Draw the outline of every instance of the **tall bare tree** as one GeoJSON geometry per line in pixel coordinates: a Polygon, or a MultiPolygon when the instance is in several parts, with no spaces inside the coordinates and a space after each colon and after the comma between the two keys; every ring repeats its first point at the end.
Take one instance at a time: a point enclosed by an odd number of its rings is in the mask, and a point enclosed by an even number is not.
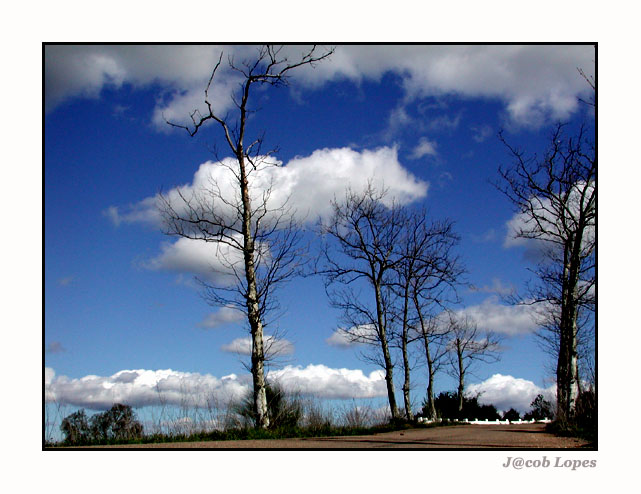
{"type": "Polygon", "coordinates": [[[368,343],[379,349],[371,359],[384,369],[389,405],[393,419],[399,419],[400,415],[395,396],[393,371],[394,363],[391,350],[389,326],[392,318],[391,306],[393,296],[391,285],[395,268],[401,257],[399,247],[406,223],[406,214],[402,207],[392,201],[384,202],[386,193],[370,185],[362,192],[347,190],[344,201],[332,201],[333,214],[329,221],[320,227],[324,238],[323,257],[324,264],[318,272],[324,275],[330,303],[341,310],[348,327],[343,330],[346,337],[359,342],[368,343]]]}
{"type": "Polygon", "coordinates": [[[428,373],[428,382],[426,392],[428,414],[429,418],[435,418],[434,384],[435,376],[447,351],[446,339],[448,334],[437,323],[436,315],[458,301],[456,287],[461,282],[465,271],[461,259],[454,251],[460,239],[454,231],[454,223],[448,220],[435,221],[428,225],[424,215],[415,217],[414,224],[410,226],[410,248],[406,255],[410,259],[416,259],[416,261],[406,261],[413,267],[410,271],[410,296],[415,313],[415,330],[422,342],[428,373]]]}
{"type": "Polygon", "coordinates": [[[544,313],[541,323],[543,330],[549,332],[544,338],[556,350],[557,402],[557,420],[571,420],[579,393],[578,348],[581,336],[581,322],[594,307],[596,232],[596,158],[594,142],[585,127],[581,127],[575,135],[566,136],[563,125],[558,125],[552,134],[543,157],[526,157],[525,153],[510,145],[502,138],[515,162],[510,168],[500,168],[500,174],[503,180],[499,188],[511,201],[515,207],[520,221],[514,232],[515,237],[532,240],[538,244],[540,257],[534,270],[535,281],[521,298],[521,303],[539,304],[544,313]]]}
{"type": "Polygon", "coordinates": [[[272,152],[262,152],[263,136],[249,138],[248,123],[250,114],[255,111],[249,104],[252,90],[261,86],[281,86],[287,84],[291,72],[303,66],[313,66],[331,55],[332,50],[319,52],[315,46],[301,54],[295,61],[284,56],[282,48],[266,45],[258,48],[254,58],[238,62],[231,57],[227,59],[228,68],[242,81],[231,97],[236,108],[233,113],[222,114],[216,109],[222,106],[210,96],[211,87],[223,62],[222,52],[205,89],[204,103],[208,109],[204,114],[197,110],[190,114],[191,124],[185,125],[169,122],[171,126],[185,129],[192,137],[211,121],[219,126],[232,158],[219,161],[219,165],[227,168],[231,180],[225,183],[212,181],[208,190],[192,191],[189,195],[178,192],[177,197],[163,196],[161,211],[165,220],[167,234],[212,243],[217,246],[219,258],[233,282],[215,286],[206,286],[206,294],[214,304],[239,308],[246,314],[252,340],[251,369],[253,380],[253,400],[257,427],[269,427],[264,370],[265,354],[263,331],[266,311],[274,307],[273,289],[293,276],[299,255],[297,248],[298,230],[285,200],[277,202],[272,198],[272,185],[252,188],[252,179],[258,177],[264,180],[265,170],[276,164],[269,159],[272,152]]]}
{"type": "Polygon", "coordinates": [[[449,220],[429,221],[427,211],[419,210],[408,214],[404,232],[400,242],[399,251],[400,259],[395,268],[396,278],[393,284],[398,300],[400,333],[397,340],[401,350],[404,375],[403,392],[406,419],[412,420],[410,392],[411,385],[409,347],[411,343],[418,340],[422,341],[428,369],[428,382],[427,391],[428,403],[434,410],[433,382],[438,362],[444,351],[437,348],[439,341],[443,339],[443,333],[434,330],[434,325],[429,323],[437,310],[441,312],[447,303],[457,301],[455,288],[464,272],[459,258],[453,250],[460,238],[453,232],[453,223],[449,220]]]}
{"type": "Polygon", "coordinates": [[[463,409],[465,377],[474,365],[480,362],[487,363],[494,363],[500,359],[500,339],[495,335],[489,332],[482,332],[478,327],[477,323],[466,316],[457,315],[450,312],[447,316],[447,331],[450,336],[449,345],[450,374],[457,379],[458,383],[457,393],[459,402],[458,407],[459,413],[463,409]]]}

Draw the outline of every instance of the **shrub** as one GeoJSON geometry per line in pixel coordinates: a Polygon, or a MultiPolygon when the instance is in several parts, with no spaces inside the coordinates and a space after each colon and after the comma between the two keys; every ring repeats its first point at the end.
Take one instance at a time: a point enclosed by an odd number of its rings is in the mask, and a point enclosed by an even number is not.
{"type": "Polygon", "coordinates": [[[369,406],[360,406],[353,404],[352,406],[344,409],[342,413],[341,422],[346,428],[364,428],[373,425],[373,412],[369,406]]]}
{"type": "MultiPolygon", "coordinates": [[[[438,417],[445,419],[464,419],[495,420],[500,418],[497,409],[494,405],[482,405],[478,403],[478,396],[468,397],[463,397],[463,410],[459,413],[458,406],[458,394],[455,392],[442,392],[435,398],[435,405],[438,417]]],[[[424,403],[424,411],[426,411],[425,407],[424,403]]]]}
{"type": "MultiPolygon", "coordinates": [[[[266,386],[266,392],[268,413],[270,421],[269,429],[286,428],[293,428],[298,426],[303,414],[302,405],[299,400],[287,397],[286,394],[278,384],[268,384],[266,386]]],[[[240,404],[236,406],[236,412],[245,419],[246,425],[255,425],[256,417],[254,410],[253,396],[250,392],[240,404]]]]}
{"type": "Polygon", "coordinates": [[[520,413],[516,410],[514,408],[510,408],[509,410],[504,413],[502,418],[503,420],[516,421],[521,419],[520,413]]]}
{"type": "Polygon", "coordinates": [[[597,429],[598,425],[597,416],[597,411],[596,394],[592,388],[579,392],[577,399],[574,413],[570,420],[564,421],[557,420],[552,426],[552,431],[560,435],[580,437],[589,440],[595,447],[597,443],[597,429]]]}
{"type": "Polygon", "coordinates": [[[67,445],[75,445],[102,444],[112,442],[125,442],[142,438],[143,432],[143,425],[135,419],[135,414],[130,406],[121,404],[114,404],[110,410],[95,415],[88,419],[83,408],[63,419],[60,427],[65,437],[63,442],[67,445]]]}
{"type": "Polygon", "coordinates": [[[552,418],[554,415],[552,404],[549,401],[545,400],[543,395],[539,394],[530,404],[531,410],[525,414],[524,418],[527,420],[535,419],[533,420],[541,420],[547,418],[552,418]]]}
{"type": "Polygon", "coordinates": [[[142,436],[143,428],[141,424],[136,420],[132,409],[129,405],[115,404],[111,409],[103,413],[94,415],[91,419],[92,439],[97,442],[120,442],[138,439],[142,436]]]}
{"type": "Polygon", "coordinates": [[[60,428],[65,437],[64,438],[64,443],[70,445],[88,444],[91,439],[91,431],[87,417],[84,409],[82,409],[72,414],[71,414],[63,419],[60,428]]]}

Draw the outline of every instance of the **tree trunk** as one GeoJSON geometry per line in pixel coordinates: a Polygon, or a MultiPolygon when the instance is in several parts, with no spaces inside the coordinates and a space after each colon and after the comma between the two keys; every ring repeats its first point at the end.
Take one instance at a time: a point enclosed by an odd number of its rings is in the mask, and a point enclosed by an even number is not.
{"type": "Polygon", "coordinates": [[[560,344],[557,368],[557,419],[564,421],[571,420],[575,411],[579,388],[578,377],[577,332],[577,320],[578,314],[577,297],[580,263],[580,241],[583,232],[579,230],[578,235],[572,238],[566,243],[564,251],[564,263],[560,328],[560,344]]]}
{"type": "Polygon", "coordinates": [[[408,352],[408,313],[409,295],[408,288],[406,285],[404,296],[403,319],[402,323],[403,327],[402,332],[402,352],[404,371],[404,382],[402,390],[404,399],[405,415],[407,420],[411,421],[414,419],[411,407],[410,390],[410,368],[408,352]]]}
{"type": "Polygon", "coordinates": [[[420,309],[420,305],[415,294],[413,300],[418,315],[422,333],[426,359],[428,370],[428,383],[426,392],[427,404],[427,409],[426,411],[428,419],[432,420],[436,419],[436,412],[433,389],[434,375],[435,374],[434,365],[430,352],[430,339],[427,332],[423,315],[420,309]]]}
{"type": "Polygon", "coordinates": [[[456,347],[458,362],[458,375],[459,379],[458,390],[458,410],[461,414],[463,410],[463,403],[464,381],[464,373],[463,358],[460,340],[456,339],[456,347]]]}
{"type": "Polygon", "coordinates": [[[378,328],[383,356],[385,369],[385,376],[388,398],[392,419],[399,419],[400,415],[395,398],[395,394],[393,376],[393,364],[390,353],[387,338],[383,313],[383,304],[380,283],[376,282],[375,284],[377,316],[378,328]]]}
{"type": "Polygon", "coordinates": [[[254,259],[254,241],[251,229],[251,205],[243,151],[241,143],[237,155],[239,163],[243,212],[243,227],[242,225],[244,262],[247,287],[247,300],[248,318],[252,339],[251,374],[252,372],[256,427],[265,428],[269,427],[269,419],[267,405],[266,389],[264,373],[264,354],[263,327],[260,315],[254,259]]]}
{"type": "Polygon", "coordinates": [[[431,360],[428,359],[428,374],[427,397],[427,411],[428,419],[435,420],[437,416],[435,405],[434,392],[433,390],[434,376],[433,364],[431,360]]]}
{"type": "Polygon", "coordinates": [[[428,369],[428,381],[426,393],[427,393],[427,412],[428,418],[432,420],[436,419],[436,411],[435,404],[433,387],[434,383],[434,376],[435,372],[434,367],[434,363],[431,357],[429,347],[429,340],[428,336],[424,333],[424,343],[427,363],[428,369]]]}

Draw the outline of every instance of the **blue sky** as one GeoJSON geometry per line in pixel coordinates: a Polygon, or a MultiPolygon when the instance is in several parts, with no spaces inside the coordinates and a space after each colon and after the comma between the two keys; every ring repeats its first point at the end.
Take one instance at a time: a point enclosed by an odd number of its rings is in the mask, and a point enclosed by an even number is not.
{"type": "MultiPolygon", "coordinates": [[[[193,276],[207,276],[201,252],[162,234],[151,203],[157,192],[193,184],[196,171],[209,169],[214,145],[222,158],[228,157],[219,129],[209,125],[194,138],[165,124],[162,116],[181,122],[203,101],[203,91],[221,47],[212,46],[113,45],[49,46],[45,49],[44,194],[45,381],[58,400],[93,409],[104,407],[110,395],[139,406],[154,404],[149,392],[155,382],[178,377],[184,382],[204,382],[223,393],[240,392],[247,385],[246,357],[229,350],[247,335],[241,323],[226,320],[225,311],[208,305],[200,295],[193,276]]],[[[405,191],[408,207],[426,207],[432,219],[452,218],[462,239],[458,250],[468,270],[467,281],[476,288],[462,287],[460,310],[475,316],[479,325],[504,336],[501,362],[479,366],[467,382],[500,408],[526,408],[533,396],[553,384],[551,359],[540,350],[533,336],[536,327],[527,311],[505,305],[500,298],[507,288],[521,288],[528,277],[527,246],[506,246],[507,224],[515,216],[510,204],[490,183],[498,178],[498,166],[510,164],[510,157],[496,135],[502,129],[508,141],[532,152],[541,151],[555,122],[595,124],[588,108],[577,100],[588,97],[588,87],[576,67],[594,75],[594,47],[586,45],[415,46],[339,45],[329,61],[293,74],[291,86],[256,91],[252,106],[262,108],[250,121],[252,132],[265,131],[265,141],[295,178],[292,199],[299,211],[309,209],[310,219],[323,214],[332,194],[341,195],[346,184],[357,187],[371,175],[395,192],[405,191]]],[[[285,333],[286,359],[272,371],[285,382],[321,398],[341,400],[355,397],[385,404],[384,384],[377,368],[359,358],[360,348],[331,345],[341,315],[329,306],[320,277],[294,280],[280,295],[287,310],[277,323],[285,333]]],[[[236,83],[225,70],[215,81],[214,93],[222,111],[231,106],[228,91],[236,83]]],[[[415,370],[413,396],[417,409],[425,395],[424,369],[415,370]]],[[[452,379],[444,373],[437,375],[437,391],[456,389],[452,379]]],[[[251,56],[254,46],[225,46],[235,57],[251,56]]],[[[293,57],[302,48],[287,46],[293,57]]],[[[403,400],[399,383],[396,400],[403,400]]]]}

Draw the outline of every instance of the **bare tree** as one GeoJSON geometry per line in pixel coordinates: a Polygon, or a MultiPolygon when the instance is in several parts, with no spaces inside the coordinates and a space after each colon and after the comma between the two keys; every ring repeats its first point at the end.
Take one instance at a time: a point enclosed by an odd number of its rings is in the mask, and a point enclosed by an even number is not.
{"type": "Polygon", "coordinates": [[[378,350],[371,359],[384,369],[390,411],[393,419],[399,419],[400,415],[395,397],[393,374],[394,364],[391,352],[389,327],[392,318],[391,307],[393,296],[391,286],[394,270],[401,256],[399,247],[406,223],[405,211],[393,201],[385,202],[386,191],[378,191],[371,184],[361,193],[349,189],[343,202],[332,201],[333,214],[329,221],[320,227],[324,237],[323,256],[324,266],[316,272],[325,275],[326,289],[332,305],[342,311],[343,319],[348,325],[343,331],[347,338],[372,345],[378,350]]]}
{"type": "MultiPolygon", "coordinates": [[[[535,334],[538,344],[543,351],[550,356],[551,360],[548,365],[548,370],[551,375],[556,375],[556,370],[560,348],[561,335],[560,330],[561,326],[560,321],[561,312],[558,304],[540,303],[538,308],[535,312],[539,329],[535,334]]],[[[590,361],[594,358],[595,346],[594,308],[582,306],[578,310],[576,330],[577,374],[577,382],[578,390],[580,394],[582,382],[590,375],[590,361]]]]}
{"type": "Polygon", "coordinates": [[[258,86],[286,86],[291,71],[303,66],[312,66],[330,56],[333,50],[318,52],[315,46],[293,61],[284,56],[281,48],[266,45],[259,48],[255,58],[238,63],[231,57],[227,59],[228,66],[241,80],[238,91],[231,96],[236,109],[232,116],[220,114],[216,109],[218,103],[210,98],[210,89],[224,58],[222,53],[212,72],[205,90],[206,114],[196,110],[190,115],[191,125],[184,125],[168,122],[171,126],[185,129],[193,137],[209,121],[218,124],[233,158],[219,161],[219,165],[227,168],[230,179],[227,183],[212,182],[207,190],[163,196],[161,210],[165,222],[167,234],[216,244],[218,261],[223,263],[229,282],[216,285],[203,284],[209,301],[217,305],[236,307],[246,313],[252,340],[251,368],[253,380],[253,400],[257,427],[269,427],[264,370],[265,354],[263,334],[266,312],[275,307],[274,290],[294,274],[300,254],[298,250],[298,228],[286,201],[277,201],[273,196],[272,184],[252,187],[252,180],[265,182],[266,170],[277,165],[269,159],[272,152],[262,152],[263,136],[256,137],[248,145],[248,119],[253,110],[249,105],[251,91],[258,86]]]}
{"type": "Polygon", "coordinates": [[[409,344],[418,340],[422,340],[428,368],[428,382],[427,393],[429,406],[434,410],[433,382],[438,362],[444,351],[433,353],[436,345],[430,340],[443,339],[443,333],[435,332],[429,322],[434,310],[442,310],[448,299],[455,302],[456,296],[455,287],[463,273],[459,258],[455,254],[453,250],[459,239],[453,230],[453,223],[448,220],[428,222],[427,211],[420,210],[409,214],[399,248],[400,259],[395,268],[396,278],[393,284],[398,300],[400,333],[397,339],[401,350],[404,376],[403,391],[406,419],[412,420],[410,392],[411,385],[410,374],[409,344]]]}
{"type": "Polygon", "coordinates": [[[447,316],[448,322],[447,330],[450,335],[450,340],[448,345],[449,351],[450,374],[458,380],[458,409],[460,413],[463,408],[463,402],[465,382],[465,377],[474,365],[480,362],[487,363],[493,363],[499,360],[500,356],[499,338],[492,333],[480,331],[477,324],[467,316],[456,315],[450,312],[447,316]]]}
{"type": "Polygon", "coordinates": [[[538,304],[545,315],[541,321],[542,331],[547,331],[544,340],[556,351],[557,401],[557,419],[568,420],[572,418],[579,391],[578,361],[582,322],[594,307],[596,232],[596,159],[594,143],[583,126],[576,135],[569,137],[564,134],[564,125],[558,125],[551,136],[548,147],[542,157],[527,158],[523,152],[511,146],[501,137],[514,159],[513,167],[499,170],[503,181],[498,188],[514,203],[521,224],[514,231],[514,236],[536,242],[539,248],[539,259],[534,270],[535,282],[528,287],[520,302],[538,304]]]}
{"type": "Polygon", "coordinates": [[[456,287],[462,280],[464,268],[459,257],[454,251],[460,239],[454,231],[454,226],[451,220],[435,221],[427,225],[424,214],[415,216],[414,221],[410,227],[410,248],[406,253],[407,263],[411,265],[409,272],[410,289],[409,293],[415,313],[415,328],[422,342],[428,371],[428,382],[426,392],[428,414],[431,419],[436,417],[434,397],[434,378],[447,352],[446,339],[448,333],[436,324],[436,316],[449,305],[458,302],[456,287]]]}
{"type": "Polygon", "coordinates": [[[445,358],[448,354],[448,343],[447,339],[449,332],[438,323],[438,318],[431,314],[422,312],[419,301],[415,296],[414,303],[418,308],[417,312],[419,325],[417,329],[420,335],[423,346],[427,368],[428,381],[426,392],[426,409],[424,409],[428,419],[435,419],[437,415],[434,392],[435,375],[441,368],[444,363],[446,363],[445,358]]]}

